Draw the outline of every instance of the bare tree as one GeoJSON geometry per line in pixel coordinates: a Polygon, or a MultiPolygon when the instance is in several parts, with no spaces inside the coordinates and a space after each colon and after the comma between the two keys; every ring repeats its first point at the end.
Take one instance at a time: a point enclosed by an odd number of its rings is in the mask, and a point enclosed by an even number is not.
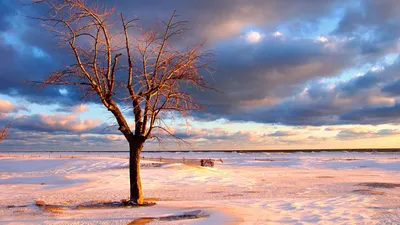
{"type": "Polygon", "coordinates": [[[130,157],[130,203],[135,204],[144,204],[140,174],[140,154],[146,141],[153,138],[158,140],[162,137],[155,134],[163,132],[176,137],[172,131],[162,119],[171,112],[186,116],[188,112],[203,109],[186,90],[196,88],[202,90],[209,87],[202,74],[209,70],[211,56],[209,52],[202,50],[202,44],[187,49],[175,44],[179,42],[178,38],[185,30],[185,22],[175,22],[177,16],[174,12],[168,22],[164,22],[154,29],[143,29],[135,24],[136,20],[127,20],[123,14],[118,15],[118,19],[112,22],[109,20],[116,19],[115,10],[89,4],[82,0],[41,0],[32,2],[46,6],[49,12],[39,19],[61,40],[71,50],[75,63],[67,66],[52,74],[41,84],[46,85],[72,85],[79,86],[84,92],[86,96],[95,95],[101,102],[114,116],[118,125],[118,129],[124,136],[129,143],[130,157]],[[124,102],[130,105],[135,124],[129,125],[119,105],[124,102]]]}
{"type": "Polygon", "coordinates": [[[5,125],[3,128],[0,129],[0,142],[5,139],[8,135],[8,131],[10,127],[10,124],[5,125]]]}

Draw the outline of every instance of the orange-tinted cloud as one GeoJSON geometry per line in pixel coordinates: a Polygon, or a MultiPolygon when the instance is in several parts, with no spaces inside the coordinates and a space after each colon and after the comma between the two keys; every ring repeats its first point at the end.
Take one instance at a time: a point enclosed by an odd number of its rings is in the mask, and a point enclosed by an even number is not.
{"type": "Polygon", "coordinates": [[[15,109],[14,103],[13,105],[10,101],[6,100],[1,100],[0,98],[0,113],[7,113],[15,109]]]}
{"type": "Polygon", "coordinates": [[[13,127],[23,130],[43,132],[86,132],[99,126],[102,123],[98,120],[94,120],[90,119],[86,120],[80,120],[76,115],[70,114],[36,114],[34,115],[21,115],[18,119],[13,122],[13,127]]]}
{"type": "Polygon", "coordinates": [[[85,104],[80,104],[82,105],[75,106],[72,110],[73,112],[78,113],[82,113],[87,111],[88,110],[88,106],[85,104]]]}

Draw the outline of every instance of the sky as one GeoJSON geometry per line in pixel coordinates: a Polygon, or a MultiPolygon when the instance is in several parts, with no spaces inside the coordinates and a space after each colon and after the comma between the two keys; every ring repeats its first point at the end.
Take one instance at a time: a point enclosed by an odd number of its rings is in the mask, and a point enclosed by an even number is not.
{"type": "MultiPolygon", "coordinates": [[[[396,0],[280,0],[206,0],[198,1],[176,0],[163,1],[151,0],[120,0],[112,1],[98,0],[94,1],[86,0],[88,4],[97,3],[108,8],[114,6],[117,13],[124,13],[125,17],[140,18],[137,22],[144,27],[150,27],[168,19],[175,9],[181,20],[189,21],[188,30],[178,43],[182,48],[207,40],[203,48],[214,51],[215,70],[211,80],[217,91],[194,92],[194,97],[208,109],[204,112],[196,112],[186,119],[178,115],[166,120],[177,136],[184,138],[186,143],[177,142],[171,138],[165,138],[161,145],[153,140],[146,142],[145,150],[207,150],[365,148],[395,148],[400,146],[400,60],[399,56],[400,18],[400,1],[396,0]]],[[[0,143],[0,151],[81,150],[128,150],[128,145],[117,129],[115,119],[95,98],[84,99],[80,91],[69,86],[48,86],[41,88],[25,82],[29,80],[42,81],[53,72],[72,60],[71,52],[60,46],[55,37],[29,16],[41,16],[40,8],[12,0],[0,0],[0,125],[12,123],[8,139],[0,143]]],[[[132,114],[128,106],[120,105],[131,122],[132,114]]]]}

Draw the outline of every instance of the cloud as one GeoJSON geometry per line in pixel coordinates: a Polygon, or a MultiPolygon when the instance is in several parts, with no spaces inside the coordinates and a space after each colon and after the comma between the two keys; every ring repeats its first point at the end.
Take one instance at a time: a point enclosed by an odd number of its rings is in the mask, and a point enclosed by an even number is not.
{"type": "Polygon", "coordinates": [[[378,54],[382,52],[396,52],[397,50],[396,44],[397,44],[400,33],[400,23],[398,13],[397,13],[400,8],[399,2],[395,0],[376,1],[370,0],[364,0],[366,1],[361,1],[359,6],[350,8],[346,11],[344,16],[340,21],[338,26],[333,33],[339,35],[345,35],[355,37],[354,42],[360,44],[362,53],[371,55],[378,54]]]}
{"type": "Polygon", "coordinates": [[[341,87],[341,91],[346,95],[352,95],[359,91],[363,89],[368,89],[372,88],[378,84],[381,81],[379,77],[374,74],[374,72],[370,72],[365,75],[354,78],[348,82],[344,83],[341,87]]]}
{"type": "Polygon", "coordinates": [[[323,130],[326,131],[336,131],[340,128],[332,127],[327,127],[323,130]]]}
{"type": "Polygon", "coordinates": [[[87,120],[80,120],[77,116],[70,114],[34,114],[32,115],[18,115],[18,117],[13,116],[14,120],[13,118],[7,118],[12,121],[13,128],[26,131],[47,132],[77,133],[88,132],[93,129],[101,125],[101,121],[89,119],[87,120]]]}
{"type": "MultiPolygon", "coordinates": [[[[189,39],[196,37],[199,39],[206,37],[211,43],[223,40],[229,37],[241,35],[242,29],[248,26],[264,26],[273,27],[287,20],[314,20],[328,12],[333,8],[334,4],[342,1],[332,0],[305,0],[295,1],[285,0],[281,1],[269,0],[237,1],[224,0],[214,1],[210,0],[196,1],[191,1],[173,0],[166,2],[162,2],[155,0],[141,0],[136,2],[126,1],[119,1],[117,9],[126,12],[127,16],[133,12],[140,18],[143,23],[150,24],[154,22],[154,19],[164,19],[168,18],[174,10],[177,10],[180,19],[190,21],[193,34],[189,39]]],[[[106,4],[111,5],[108,0],[106,4]]]]}
{"type": "Polygon", "coordinates": [[[72,111],[76,113],[80,113],[84,112],[88,110],[88,106],[84,104],[80,104],[82,105],[75,106],[72,111]]]}
{"type": "Polygon", "coordinates": [[[352,128],[350,129],[345,129],[340,131],[336,136],[336,138],[341,140],[362,139],[376,138],[390,136],[398,135],[400,132],[396,129],[383,129],[375,131],[376,130],[364,129],[356,128],[352,128]]]}
{"type": "MultiPolygon", "coordinates": [[[[188,45],[187,39],[201,39],[206,36],[210,43],[208,47],[216,50],[218,71],[215,75],[215,85],[222,93],[202,93],[198,98],[210,109],[210,113],[218,117],[233,112],[247,110],[252,102],[261,102],[265,99],[281,100],[294,94],[301,89],[304,83],[316,78],[336,76],[345,69],[355,65],[354,59],[358,53],[359,44],[347,38],[337,39],[330,37],[325,37],[329,42],[317,42],[312,38],[302,38],[296,37],[281,39],[271,36],[261,38],[263,33],[270,33],[271,29],[276,30],[279,25],[287,23],[292,20],[300,21],[300,26],[308,26],[310,22],[318,23],[319,19],[332,11],[334,6],[347,6],[341,1],[319,0],[290,2],[282,1],[268,1],[258,0],[249,2],[245,1],[234,2],[223,0],[218,2],[206,0],[198,3],[174,0],[167,3],[150,4],[154,1],[140,1],[136,2],[124,1],[118,1],[117,11],[134,12],[142,19],[138,22],[148,26],[158,19],[166,19],[172,13],[173,9],[177,9],[181,19],[192,21],[191,30],[180,44],[188,45]],[[260,31],[248,33],[251,38],[258,41],[258,46],[245,45],[238,38],[246,26],[259,26],[260,31]],[[158,17],[149,16],[149,10],[158,17]],[[336,48],[327,48],[328,43],[336,48]],[[241,105],[248,105],[244,109],[241,105]]],[[[53,102],[71,105],[81,97],[78,90],[71,87],[48,87],[40,91],[25,84],[24,80],[42,80],[52,71],[58,68],[63,64],[72,62],[70,57],[63,49],[53,50],[56,46],[55,40],[32,21],[23,20],[25,31],[17,36],[26,46],[39,49],[50,56],[50,61],[28,55],[21,55],[8,46],[2,46],[7,54],[4,65],[13,65],[18,62],[23,64],[19,67],[8,67],[3,69],[0,77],[5,85],[0,90],[4,93],[10,93],[11,89],[20,96],[24,96],[30,101],[42,103],[47,102],[53,102]],[[68,90],[68,95],[64,94],[59,90],[68,90]],[[15,74],[12,79],[4,74],[15,74]]],[[[22,15],[27,14],[40,15],[41,11],[31,7],[24,7],[20,9],[22,15]]],[[[15,29],[9,26],[7,33],[15,33],[15,29]]],[[[17,8],[18,3],[8,2],[13,8],[17,8]]],[[[98,1],[100,3],[111,4],[105,1],[98,1]]]]}
{"type": "MultiPolygon", "coordinates": [[[[102,0],[97,4],[117,5],[116,11],[125,13],[128,18],[137,15],[140,19],[139,23],[149,28],[158,20],[166,20],[176,8],[180,19],[190,21],[190,31],[178,44],[189,45],[202,40],[206,37],[209,43],[208,48],[214,49],[217,44],[230,38],[240,36],[246,26],[257,26],[264,27],[267,23],[267,28],[277,26],[283,20],[297,19],[314,20],[331,10],[336,0],[307,0],[292,2],[286,1],[258,0],[249,2],[245,1],[239,1],[233,2],[228,0],[214,1],[208,0],[197,2],[176,0],[161,2],[155,0],[145,1],[118,1],[118,3],[112,3],[102,0]]],[[[0,43],[0,50],[3,54],[0,58],[2,62],[0,77],[0,92],[6,94],[15,93],[19,96],[23,96],[30,101],[40,103],[54,103],[71,104],[82,97],[77,89],[70,87],[66,89],[62,87],[48,87],[40,90],[24,82],[28,80],[43,80],[52,72],[66,64],[73,63],[71,55],[66,53],[65,48],[57,48],[57,42],[52,35],[44,31],[42,27],[38,25],[37,21],[27,19],[23,16],[39,16],[46,12],[44,8],[22,5],[18,2],[8,0],[1,3],[0,8],[5,9],[4,17],[0,22],[4,28],[1,32],[6,35],[10,35],[22,45],[26,51],[21,52],[21,48],[14,48],[8,44],[0,43]],[[68,96],[65,92],[59,90],[68,90],[68,96]],[[49,57],[34,57],[44,55],[49,57]],[[18,21],[18,26],[14,25],[18,21]],[[12,66],[18,64],[19,66],[12,66]]],[[[93,5],[94,2],[87,2],[93,5]]]]}
{"type": "Polygon", "coordinates": [[[56,110],[57,112],[64,113],[71,113],[80,114],[88,111],[89,109],[89,108],[88,104],[81,103],[83,104],[73,105],[59,105],[56,110]]]}
{"type": "Polygon", "coordinates": [[[260,33],[255,31],[252,31],[248,32],[245,36],[246,40],[251,43],[257,43],[261,41],[263,37],[264,36],[260,33]]]}
{"type": "MultiPolygon", "coordinates": [[[[237,142],[241,140],[247,142],[247,141],[258,142],[262,140],[262,135],[254,132],[246,131],[230,131],[225,128],[219,127],[221,128],[198,128],[188,127],[185,129],[179,128],[173,131],[177,137],[194,144],[204,143],[217,142],[223,142],[228,144],[231,141],[237,142]]],[[[174,140],[174,138],[169,135],[161,130],[156,130],[155,136],[157,136],[168,141],[174,140]]]]}
{"type": "Polygon", "coordinates": [[[111,135],[107,135],[104,137],[108,140],[113,141],[125,141],[125,138],[121,135],[117,135],[109,134],[111,135]]]}
{"type": "Polygon", "coordinates": [[[121,141],[117,139],[110,138],[110,136],[106,134],[80,134],[74,133],[70,134],[62,133],[57,133],[26,131],[21,131],[12,127],[11,128],[9,134],[9,138],[4,141],[1,146],[2,150],[12,151],[17,150],[42,151],[44,150],[51,151],[73,151],[77,150],[84,151],[89,151],[93,150],[100,151],[109,151],[110,149],[118,151],[128,151],[128,145],[126,141],[121,141]]]}
{"type": "MultiPolygon", "coordinates": [[[[345,124],[399,124],[400,84],[398,76],[400,69],[400,62],[396,59],[393,64],[384,62],[388,54],[395,55],[399,52],[400,20],[398,13],[400,5],[396,0],[377,1],[367,0],[356,3],[342,0],[317,0],[283,1],[267,0],[241,1],[222,0],[184,1],[179,0],[161,1],[154,0],[122,1],[114,2],[99,0],[99,4],[117,4],[116,12],[124,12],[126,17],[140,16],[139,23],[149,28],[158,20],[166,20],[176,8],[180,19],[191,21],[185,37],[174,42],[179,47],[184,47],[208,38],[205,48],[215,50],[216,72],[213,79],[208,78],[220,92],[194,92],[196,99],[208,108],[208,114],[196,113],[195,117],[203,121],[223,118],[231,122],[248,121],[270,124],[317,126],[345,124]],[[337,26],[330,18],[338,15],[338,10],[344,13],[337,26]],[[320,23],[327,20],[332,31],[323,31],[320,23]],[[365,72],[365,67],[384,69],[365,72]],[[359,72],[363,76],[355,76],[359,72]]],[[[101,121],[81,120],[78,114],[89,110],[87,105],[77,105],[82,98],[82,90],[68,86],[48,86],[42,89],[25,82],[29,80],[43,80],[52,72],[66,64],[74,63],[73,58],[64,48],[59,48],[55,39],[33,20],[24,19],[25,15],[42,15],[42,8],[22,7],[18,1],[6,0],[0,2],[0,86],[0,93],[32,103],[60,105],[59,114],[18,115],[13,130],[22,136],[20,140],[13,139],[16,143],[27,144],[37,135],[40,140],[35,144],[52,143],[48,140],[61,141],[62,137],[59,133],[66,135],[64,143],[86,143],[94,146],[98,143],[119,142],[120,137],[117,129],[101,121]]],[[[253,141],[258,144],[297,144],[301,142],[293,132],[279,131],[265,135],[245,131],[237,132],[221,129],[177,129],[177,135],[205,146],[211,142],[221,143],[253,141]]],[[[0,104],[0,114],[15,113],[22,111],[27,107],[2,100],[0,104]]],[[[353,135],[371,135],[369,131],[346,130],[341,133],[341,138],[353,135]]],[[[325,140],[311,135],[306,143],[325,140]]],[[[98,101],[96,97],[88,98],[88,105],[98,101]]],[[[1,120],[12,119],[11,115],[4,115],[1,120]]],[[[118,29],[118,22],[113,28],[118,29]]]]}
{"type": "Polygon", "coordinates": [[[395,105],[386,107],[366,107],[361,109],[357,109],[347,113],[345,113],[340,116],[340,120],[350,123],[365,124],[380,124],[385,123],[400,124],[400,114],[398,113],[400,109],[400,104],[396,103],[395,105]]]}
{"type": "MultiPolygon", "coordinates": [[[[296,91],[293,95],[283,96],[272,104],[262,104],[251,107],[244,107],[244,104],[240,101],[243,96],[238,95],[233,98],[232,105],[236,103],[235,108],[230,108],[225,105],[225,109],[218,110],[217,107],[215,114],[219,114],[224,118],[235,121],[252,121],[262,123],[269,123],[295,126],[302,125],[310,125],[314,126],[348,124],[378,124],[393,123],[398,124],[400,121],[396,112],[399,100],[394,93],[398,81],[399,61],[397,60],[391,65],[387,65],[384,70],[371,71],[362,76],[358,76],[349,80],[339,81],[334,84],[320,80],[313,81],[307,84],[299,85],[296,91]],[[231,111],[226,111],[227,107],[231,111]]],[[[254,91],[261,95],[263,88],[260,86],[265,83],[259,82],[260,88],[248,87],[249,91],[254,91]]],[[[247,89],[244,84],[241,86],[247,89]]],[[[252,98],[256,98],[255,94],[252,98]]]]}
{"type": "Polygon", "coordinates": [[[25,106],[25,105],[21,103],[17,105],[14,104],[7,100],[4,100],[0,99],[0,113],[14,113],[20,111],[29,111],[25,106]]]}
{"type": "Polygon", "coordinates": [[[382,92],[384,92],[388,93],[393,96],[400,96],[400,80],[399,80],[395,81],[396,82],[385,84],[387,85],[382,88],[382,92]]]}
{"type": "Polygon", "coordinates": [[[14,110],[15,108],[15,107],[10,101],[6,100],[1,100],[0,98],[0,113],[7,113],[14,110]]]}
{"type": "Polygon", "coordinates": [[[292,131],[276,131],[276,132],[268,134],[266,134],[266,136],[273,137],[282,137],[293,136],[297,135],[297,133],[292,131]]]}
{"type": "Polygon", "coordinates": [[[336,32],[347,33],[352,32],[350,33],[366,31],[363,28],[378,26],[387,22],[394,19],[398,18],[398,12],[400,9],[400,3],[396,0],[375,1],[371,0],[360,1],[360,4],[355,7],[352,7],[347,10],[344,16],[339,23],[336,32]]]}
{"type": "Polygon", "coordinates": [[[271,37],[265,37],[256,47],[245,45],[238,43],[234,40],[229,41],[223,46],[218,49],[219,54],[216,60],[218,71],[215,75],[213,83],[220,92],[197,93],[196,98],[208,107],[209,112],[216,115],[224,115],[237,112],[242,112],[248,108],[249,103],[256,102],[261,102],[265,100],[274,100],[266,103],[279,101],[300,91],[307,81],[314,79],[325,77],[331,77],[335,75],[352,64],[352,55],[344,52],[339,49],[335,50],[326,49],[322,43],[317,43],[310,39],[304,38],[288,38],[284,40],[271,37]]]}

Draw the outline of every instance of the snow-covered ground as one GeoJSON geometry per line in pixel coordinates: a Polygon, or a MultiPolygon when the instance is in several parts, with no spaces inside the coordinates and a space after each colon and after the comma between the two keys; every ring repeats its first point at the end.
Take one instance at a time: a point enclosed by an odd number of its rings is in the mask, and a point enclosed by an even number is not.
{"type": "Polygon", "coordinates": [[[295,153],[291,154],[263,153],[143,153],[144,157],[183,158],[205,158],[222,159],[223,163],[217,163],[215,168],[205,168],[180,164],[164,164],[160,166],[154,166],[154,162],[143,160],[142,177],[145,196],[157,200],[157,205],[151,207],[135,208],[73,209],[76,205],[93,202],[116,201],[127,198],[129,191],[128,167],[127,154],[115,153],[78,154],[74,153],[42,153],[39,158],[26,153],[14,154],[1,154],[0,161],[0,224],[128,224],[204,224],[208,225],[233,224],[400,224],[400,186],[395,184],[400,184],[400,153],[366,153],[322,152],[320,153],[295,153]],[[143,220],[139,223],[137,219],[146,217],[163,218],[173,215],[181,215],[188,212],[209,217],[195,219],[167,220],[143,220]],[[33,203],[38,200],[43,200],[46,204],[71,207],[57,210],[44,210],[33,203]]]}

